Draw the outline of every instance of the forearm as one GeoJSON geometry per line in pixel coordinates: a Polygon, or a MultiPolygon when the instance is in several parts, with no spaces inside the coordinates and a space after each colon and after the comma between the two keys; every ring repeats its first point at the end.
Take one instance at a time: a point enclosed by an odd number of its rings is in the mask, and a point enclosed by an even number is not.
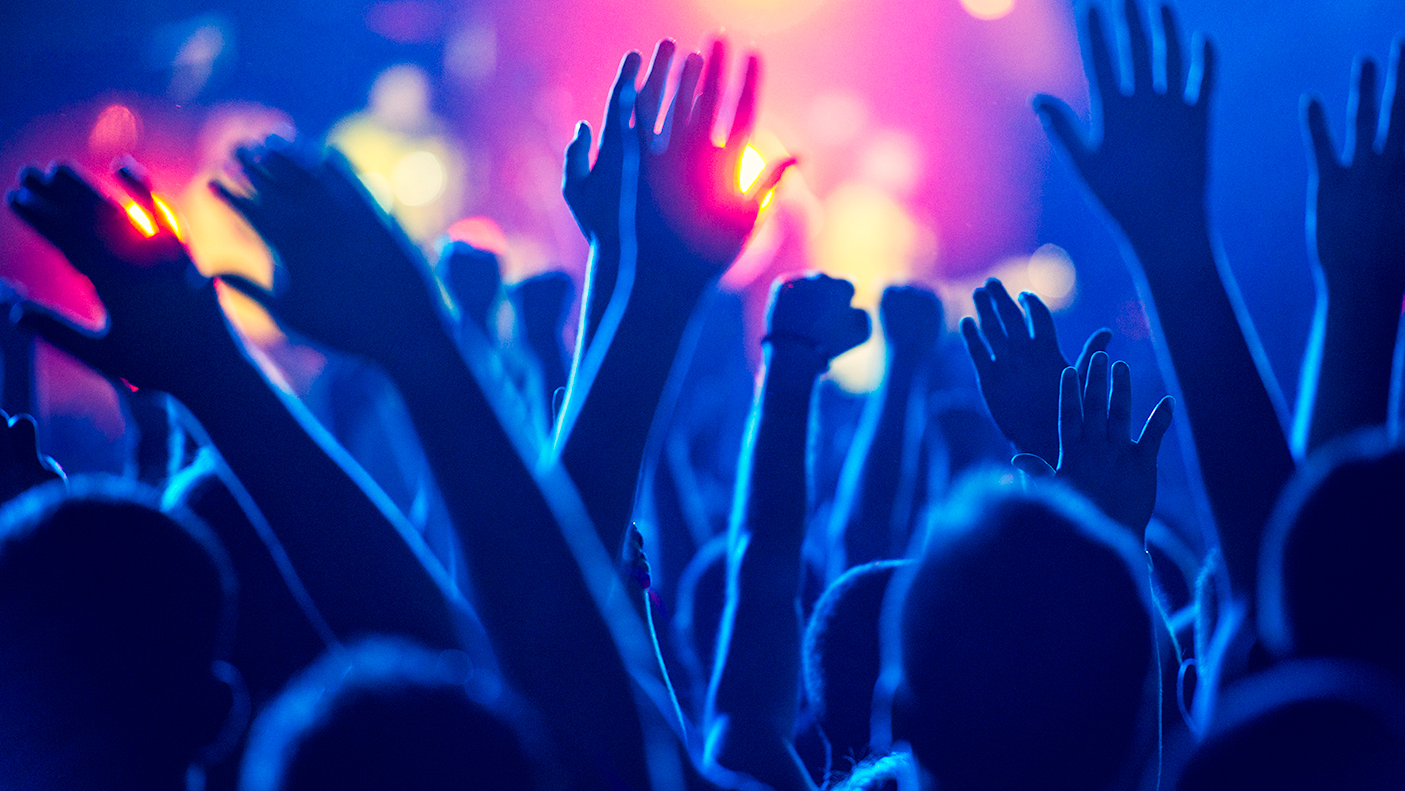
{"type": "Polygon", "coordinates": [[[613,338],[597,338],[610,344],[593,376],[579,362],[572,372],[556,440],[562,463],[579,488],[602,543],[613,557],[619,553],[633,510],[634,498],[651,426],[663,400],[670,373],[682,347],[694,310],[712,287],[711,282],[666,283],[652,282],[641,274],[646,267],[669,266],[641,257],[640,270],[613,338]]]}
{"type": "Polygon", "coordinates": [[[1311,451],[1334,438],[1364,427],[1385,425],[1388,419],[1391,367],[1401,308],[1399,294],[1357,293],[1345,287],[1331,288],[1321,298],[1327,302],[1316,313],[1304,365],[1299,421],[1311,421],[1306,425],[1295,425],[1295,445],[1304,451],[1311,451]]]}
{"type": "Polygon", "coordinates": [[[622,778],[629,788],[647,788],[642,732],[628,674],[585,579],[538,484],[501,422],[496,408],[477,379],[446,334],[429,332],[407,355],[383,362],[406,401],[464,548],[477,610],[510,683],[540,710],[577,781],[586,787],[605,788],[612,775],[622,778]],[[584,667],[590,670],[590,684],[581,680],[584,667]]]}
{"type": "Polygon", "coordinates": [[[1250,345],[1252,329],[1231,300],[1232,276],[1218,261],[1206,229],[1200,223],[1159,239],[1132,239],[1134,249],[1143,266],[1150,304],[1154,305],[1163,346],[1161,357],[1165,377],[1177,382],[1190,425],[1205,491],[1217,524],[1220,543],[1230,573],[1238,590],[1249,595],[1255,590],[1259,536],[1281,489],[1295,469],[1265,378],[1272,375],[1262,368],[1250,345]]]}
{"type": "Polygon", "coordinates": [[[732,525],[729,596],[711,687],[708,714],[710,729],[725,724],[726,730],[713,760],[729,769],[745,772],[777,788],[798,788],[805,785],[789,746],[798,708],[801,628],[799,594],[806,513],[806,448],[809,408],[814,383],[825,363],[804,351],[779,349],[767,354],[769,359],[747,457],[738,484],[740,522],[732,525]]]}
{"type": "Polygon", "coordinates": [[[889,360],[889,373],[880,392],[871,395],[845,464],[845,474],[839,485],[852,491],[842,492],[836,498],[840,507],[847,506],[847,513],[836,514],[844,531],[845,565],[849,567],[902,553],[913,491],[911,478],[915,473],[916,450],[921,436],[910,437],[907,429],[909,407],[915,387],[921,386],[916,360],[894,357],[889,360]],[[899,502],[905,493],[909,502],[899,502]]]}
{"type": "Polygon", "coordinates": [[[460,644],[451,603],[450,584],[414,531],[383,497],[379,503],[362,485],[375,486],[367,478],[359,483],[350,471],[358,469],[329,436],[313,439],[325,433],[295,400],[276,391],[251,362],[235,351],[210,366],[197,380],[199,385],[173,393],[194,415],[268,523],[301,582],[332,631],[344,640],[366,633],[402,633],[439,648],[457,648],[460,644]]]}

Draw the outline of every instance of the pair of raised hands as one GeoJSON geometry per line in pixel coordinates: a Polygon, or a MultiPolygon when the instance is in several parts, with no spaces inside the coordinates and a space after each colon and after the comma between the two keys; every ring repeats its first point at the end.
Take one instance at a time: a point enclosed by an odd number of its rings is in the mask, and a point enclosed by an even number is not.
{"type": "Polygon", "coordinates": [[[1020,452],[1013,460],[1014,465],[1033,477],[1055,476],[1086,495],[1113,519],[1139,532],[1147,525],[1155,506],[1157,453],[1171,420],[1174,401],[1167,395],[1156,405],[1135,441],[1131,437],[1131,379],[1128,364],[1120,361],[1111,366],[1111,388],[1109,393],[1109,358],[1104,350],[1112,334],[1104,328],[1090,336],[1073,366],[1061,354],[1051,313],[1035,294],[1020,294],[1023,312],[997,279],[991,279],[974,294],[979,321],[966,316],[960,326],[977,372],[983,396],[996,423],[1020,452]]]}

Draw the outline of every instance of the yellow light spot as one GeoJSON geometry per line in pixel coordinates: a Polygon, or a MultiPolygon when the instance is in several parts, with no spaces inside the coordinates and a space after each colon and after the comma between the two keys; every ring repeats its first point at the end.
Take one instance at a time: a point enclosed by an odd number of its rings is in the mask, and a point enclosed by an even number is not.
{"type": "Polygon", "coordinates": [[[180,226],[172,209],[158,196],[153,195],[153,200],[156,207],[169,227],[179,240],[184,241],[184,237],[180,226]]]}
{"type": "Polygon", "coordinates": [[[773,200],[775,191],[774,188],[767,192],[761,202],[760,207],[763,210],[767,208],[773,200]]]}
{"type": "Polygon", "coordinates": [[[992,20],[1000,18],[1009,13],[1013,8],[1014,0],[961,0],[962,5],[973,17],[983,20],[992,20]]]}
{"type": "Polygon", "coordinates": [[[140,206],[134,202],[125,204],[125,210],[134,226],[138,228],[147,238],[155,235],[157,231],[153,218],[140,206]]]}
{"type": "Polygon", "coordinates": [[[443,166],[437,157],[431,152],[422,150],[405,155],[397,162],[391,172],[390,179],[395,198],[401,203],[407,206],[422,206],[430,203],[441,195],[446,185],[447,175],[443,166]]]}
{"type": "Polygon", "coordinates": [[[759,150],[748,143],[743,152],[739,164],[738,182],[740,190],[744,192],[750,189],[765,169],[766,162],[759,150]]]}

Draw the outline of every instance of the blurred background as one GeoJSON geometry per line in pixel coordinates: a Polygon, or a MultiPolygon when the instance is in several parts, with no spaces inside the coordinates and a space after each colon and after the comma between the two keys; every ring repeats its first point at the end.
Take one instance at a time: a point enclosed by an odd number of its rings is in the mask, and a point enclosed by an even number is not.
{"type": "MultiPolygon", "coordinates": [[[[744,298],[747,338],[759,337],[766,290],[779,273],[814,268],[855,281],[859,302],[872,309],[887,283],[921,281],[943,294],[950,325],[971,312],[969,291],[992,273],[1016,290],[1034,290],[1056,309],[1067,355],[1097,326],[1114,328],[1112,355],[1134,364],[1137,410],[1148,410],[1161,394],[1145,316],[1112,235],[1044,134],[1028,102],[1037,91],[1058,95],[1087,117],[1088,101],[1072,5],[1066,0],[420,0],[104,0],[51,0],[8,8],[0,55],[0,165],[12,173],[24,163],[68,159],[94,174],[107,172],[114,157],[130,152],[151,170],[157,190],[179,213],[202,271],[239,272],[269,283],[272,259],[255,235],[207,191],[210,178],[227,178],[231,149],[275,130],[326,139],[347,153],[372,195],[429,251],[451,237],[499,252],[508,283],[554,268],[581,280],[587,249],[560,195],[562,153],[578,119],[597,124],[621,54],[673,36],[682,49],[702,49],[719,34],[732,44],[733,68],[747,49],[764,57],[760,120],[753,146],[763,158],[800,157],[767,208],[751,245],[722,284],[744,298]]],[[[1212,219],[1282,389],[1291,400],[1313,303],[1303,227],[1307,166],[1299,128],[1300,94],[1322,94],[1340,136],[1353,57],[1364,50],[1384,60],[1393,33],[1405,30],[1405,0],[1252,0],[1237,3],[1185,0],[1177,4],[1184,32],[1203,31],[1217,44],[1222,66],[1213,110],[1212,219]]],[[[115,393],[96,376],[51,350],[40,348],[35,383],[41,424],[78,419],[92,437],[52,449],[62,462],[82,469],[118,457],[98,451],[122,438],[126,419],[115,393]]],[[[8,212],[0,212],[0,275],[31,297],[97,327],[104,317],[89,284],[8,212]]],[[[319,353],[287,341],[253,304],[225,294],[227,308],[243,332],[273,357],[295,392],[318,374],[319,353]]],[[[883,362],[880,337],[838,363],[833,376],[852,393],[876,386],[883,362]]]]}

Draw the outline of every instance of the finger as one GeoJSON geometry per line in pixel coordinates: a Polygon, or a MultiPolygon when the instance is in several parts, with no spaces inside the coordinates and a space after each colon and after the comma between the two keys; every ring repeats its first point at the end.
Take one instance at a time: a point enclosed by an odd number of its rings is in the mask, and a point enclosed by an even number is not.
{"type": "Polygon", "coordinates": [[[1012,342],[1030,341],[1030,332],[1023,313],[1005,289],[1002,282],[995,278],[989,278],[985,283],[985,288],[998,312],[1005,330],[1006,337],[1012,342]]]}
{"type": "Polygon", "coordinates": [[[1162,5],[1160,9],[1161,31],[1165,55],[1164,59],[1166,91],[1168,96],[1184,97],[1185,85],[1185,76],[1183,72],[1183,57],[1179,32],[1174,13],[1169,6],[1162,5]]]}
{"type": "Polygon", "coordinates": [[[564,174],[563,191],[568,191],[581,184],[588,177],[590,168],[589,155],[592,137],[590,126],[586,122],[582,121],[577,124],[574,138],[566,150],[564,174]]]}
{"type": "Polygon", "coordinates": [[[1218,74],[1218,57],[1212,43],[1201,34],[1197,34],[1199,71],[1198,80],[1187,75],[1187,102],[1193,100],[1194,105],[1203,109],[1208,107],[1209,98],[1214,89],[1218,74]],[[1194,97],[1189,96],[1189,89],[1192,83],[1195,87],[1194,97]]]}
{"type": "Polygon", "coordinates": [[[973,294],[973,299],[979,320],[981,333],[984,337],[994,359],[998,361],[1008,353],[1009,345],[1007,336],[987,289],[982,288],[976,290],[973,294]]]}
{"type": "Polygon", "coordinates": [[[1112,332],[1106,328],[1102,328],[1091,334],[1085,343],[1075,364],[1080,382],[1086,381],[1087,372],[1092,356],[1097,352],[1105,350],[1112,337],[1112,332]]]}
{"type": "Polygon", "coordinates": [[[116,169],[116,174],[126,190],[145,208],[155,209],[152,203],[153,186],[148,171],[129,155],[124,155],[121,159],[121,166],[116,169]]]}
{"type": "Polygon", "coordinates": [[[1124,361],[1118,361],[1112,367],[1112,383],[1107,412],[1107,428],[1108,436],[1117,442],[1130,441],[1131,419],[1131,385],[1130,368],[1124,361]]]}
{"type": "Polygon", "coordinates": [[[635,104],[635,128],[641,140],[646,143],[652,139],[661,108],[662,100],[676,46],[671,39],[663,39],[657,44],[648,75],[643,86],[639,91],[635,104]]]}
{"type": "Polygon", "coordinates": [[[1105,438],[1107,434],[1108,426],[1108,373],[1109,358],[1105,352],[1097,352],[1091,358],[1084,387],[1082,407],[1083,417],[1083,437],[1105,438]]]}
{"type": "Polygon", "coordinates": [[[1151,45],[1141,18],[1137,0],[1124,0],[1124,17],[1128,33],[1133,79],[1133,92],[1138,94],[1150,91],[1152,87],[1152,78],[1151,45]]]}
{"type": "Polygon", "coordinates": [[[1329,173],[1340,166],[1328,126],[1325,109],[1321,101],[1315,97],[1305,96],[1303,100],[1304,125],[1318,174],[1329,173]]]}
{"type": "Polygon", "coordinates": [[[64,200],[87,205],[92,205],[106,200],[91,184],[68,165],[50,165],[51,174],[48,178],[48,189],[53,196],[64,200]]]}
{"type": "Polygon", "coordinates": [[[1165,396],[1155,407],[1145,423],[1137,443],[1139,451],[1154,459],[1158,453],[1163,439],[1172,420],[1175,402],[1171,396],[1165,396]]]}
{"type": "Polygon", "coordinates": [[[98,370],[102,370],[106,359],[103,351],[104,339],[79,328],[53,311],[33,303],[21,303],[12,310],[11,318],[15,325],[37,334],[50,344],[98,370]]]}
{"type": "Polygon", "coordinates": [[[259,209],[259,203],[254,199],[240,195],[232,191],[222,183],[216,180],[211,180],[207,186],[213,194],[243,217],[257,232],[260,218],[256,217],[259,209]]]}
{"type": "Polygon", "coordinates": [[[979,378],[984,381],[988,381],[992,365],[992,359],[977,327],[975,320],[970,317],[962,317],[960,324],[960,329],[968,352],[976,369],[979,378]]]}
{"type": "Polygon", "coordinates": [[[678,84],[671,102],[660,137],[666,140],[670,137],[672,128],[686,129],[690,122],[695,93],[704,65],[703,57],[695,52],[689,54],[685,59],[678,84]]]}
{"type": "Polygon", "coordinates": [[[27,414],[18,414],[12,417],[4,418],[8,428],[7,437],[12,448],[19,452],[37,460],[39,454],[37,450],[38,441],[37,436],[37,426],[33,417],[27,414]]]}
{"type": "Polygon", "coordinates": [[[1076,370],[1070,367],[1062,371],[1060,383],[1059,419],[1060,453],[1059,468],[1066,466],[1068,453],[1083,437],[1083,418],[1080,385],[1076,370]]]}
{"type": "Polygon", "coordinates": [[[742,90],[738,101],[726,147],[738,157],[742,150],[751,137],[754,130],[756,97],[759,78],[759,59],[753,55],[748,58],[742,90]]]}
{"type": "Polygon", "coordinates": [[[715,124],[720,103],[722,80],[726,64],[726,51],[724,42],[720,39],[714,42],[706,64],[701,93],[695,103],[689,122],[691,134],[705,140],[710,139],[715,124]]]}
{"type": "Polygon", "coordinates": [[[1092,148],[1081,129],[1081,124],[1070,107],[1060,99],[1046,95],[1037,95],[1033,102],[1034,109],[1049,136],[1056,139],[1072,160],[1075,167],[1080,173],[1087,173],[1092,148]]]}
{"type": "Polygon", "coordinates": [[[1356,75],[1353,88],[1348,98],[1349,138],[1346,143],[1344,160],[1349,166],[1358,155],[1371,151],[1374,146],[1379,109],[1376,90],[1376,64],[1372,59],[1365,57],[1358,59],[1355,67],[1356,75]]]}
{"type": "Polygon", "coordinates": [[[601,152],[612,151],[619,146],[623,128],[633,111],[635,98],[634,85],[642,58],[638,52],[632,51],[624,56],[606,108],[600,139],[601,152]]]}
{"type": "Polygon", "coordinates": [[[1120,81],[1116,67],[1115,50],[1109,48],[1103,24],[1102,14],[1096,6],[1090,3],[1085,17],[1086,39],[1089,49],[1087,61],[1092,65],[1094,83],[1098,97],[1105,103],[1121,95],[1120,81]]]}
{"type": "Polygon", "coordinates": [[[214,277],[255,301],[271,314],[277,316],[276,299],[273,294],[259,285],[239,275],[231,274],[219,274],[214,277]]]}
{"type": "Polygon", "coordinates": [[[262,163],[259,150],[247,147],[237,147],[234,152],[235,158],[239,163],[246,177],[255,191],[272,188],[274,180],[262,163]]]}
{"type": "Polygon", "coordinates": [[[789,157],[778,164],[769,168],[752,188],[751,193],[755,201],[761,201],[768,192],[776,187],[787,170],[798,163],[798,157],[789,157]]]}
{"type": "Polygon", "coordinates": [[[1022,453],[1015,456],[1010,460],[1013,466],[1030,477],[1036,479],[1054,477],[1055,471],[1042,457],[1028,453],[1022,453]]]}
{"type": "Polygon", "coordinates": [[[1389,61],[1388,74],[1382,100],[1389,109],[1389,116],[1384,145],[1383,152],[1397,158],[1405,155],[1405,91],[1400,84],[1402,51],[1405,46],[1405,38],[1396,38],[1393,42],[1389,61]]]}
{"type": "Polygon", "coordinates": [[[1034,340],[1042,345],[1050,346],[1057,351],[1057,332],[1050,312],[1047,307],[1037,295],[1029,292],[1022,292],[1019,297],[1021,303],[1028,318],[1034,340]]]}

